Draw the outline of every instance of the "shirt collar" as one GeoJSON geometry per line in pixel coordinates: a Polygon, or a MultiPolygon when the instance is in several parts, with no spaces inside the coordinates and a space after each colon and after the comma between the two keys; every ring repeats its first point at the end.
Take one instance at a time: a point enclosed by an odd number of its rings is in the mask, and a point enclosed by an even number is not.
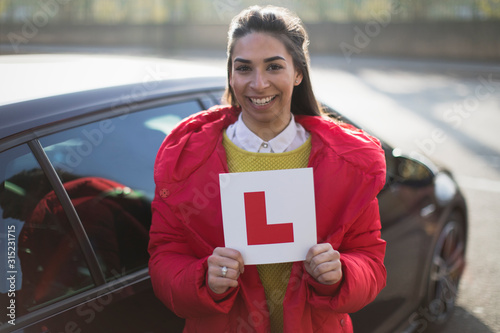
{"type": "Polygon", "coordinates": [[[293,114],[289,123],[285,129],[274,138],[267,142],[263,140],[250,130],[244,123],[242,119],[242,115],[241,112],[236,123],[235,122],[234,135],[236,140],[241,144],[241,148],[253,152],[259,152],[280,153],[285,152],[287,148],[291,145],[294,140],[297,133],[296,124],[293,114]]]}

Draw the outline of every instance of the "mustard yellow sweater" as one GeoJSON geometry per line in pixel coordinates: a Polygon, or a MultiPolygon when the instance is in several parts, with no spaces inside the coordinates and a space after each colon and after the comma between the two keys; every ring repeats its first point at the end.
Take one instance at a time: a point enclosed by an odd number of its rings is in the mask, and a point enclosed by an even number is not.
{"type": "MultiPolygon", "coordinates": [[[[258,153],[250,152],[240,148],[230,141],[224,131],[223,143],[226,153],[229,172],[243,172],[273,170],[300,168],[307,167],[311,148],[311,138],[298,148],[292,151],[281,153],[258,153]]],[[[267,301],[270,314],[271,330],[272,333],[283,332],[283,302],[291,271],[292,263],[281,263],[275,264],[257,265],[258,272],[265,291],[267,301]]]]}

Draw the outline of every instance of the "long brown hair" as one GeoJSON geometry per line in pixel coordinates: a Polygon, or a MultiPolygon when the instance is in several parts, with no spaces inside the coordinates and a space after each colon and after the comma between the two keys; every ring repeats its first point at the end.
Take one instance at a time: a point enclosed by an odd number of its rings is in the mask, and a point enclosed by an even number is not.
{"type": "Polygon", "coordinates": [[[250,6],[232,19],[228,33],[227,60],[227,72],[228,78],[227,87],[224,96],[225,100],[230,104],[234,106],[239,106],[233,90],[229,83],[229,79],[232,68],[232,56],[235,43],[241,38],[253,32],[260,32],[269,34],[278,39],[282,42],[292,57],[296,70],[302,74],[303,78],[301,83],[294,87],[291,104],[291,112],[296,115],[321,115],[321,108],[314,95],[309,74],[309,55],[308,51],[309,39],[308,35],[299,17],[286,8],[271,6],[262,7],[258,6],[250,6]]]}

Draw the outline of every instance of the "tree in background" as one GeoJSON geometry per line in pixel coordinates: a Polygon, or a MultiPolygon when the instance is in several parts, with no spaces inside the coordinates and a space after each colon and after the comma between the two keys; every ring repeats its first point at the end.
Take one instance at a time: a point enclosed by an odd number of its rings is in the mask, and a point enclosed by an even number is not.
{"type": "Polygon", "coordinates": [[[50,23],[99,24],[154,24],[187,22],[202,23],[227,24],[234,15],[243,9],[254,4],[272,4],[287,7],[299,13],[304,22],[346,22],[367,21],[371,19],[374,13],[395,8],[404,8],[393,18],[399,21],[423,21],[456,20],[460,21],[489,20],[500,20],[500,0],[310,0],[306,1],[290,0],[256,0],[102,0],[0,0],[0,23],[21,23],[26,19],[41,11],[52,15],[50,23]]]}

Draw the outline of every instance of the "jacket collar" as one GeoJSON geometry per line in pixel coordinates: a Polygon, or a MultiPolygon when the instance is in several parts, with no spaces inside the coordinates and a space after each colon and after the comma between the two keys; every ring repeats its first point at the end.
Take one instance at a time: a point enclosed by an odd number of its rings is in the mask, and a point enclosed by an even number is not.
{"type": "MultiPolygon", "coordinates": [[[[160,181],[172,183],[184,180],[216,153],[220,160],[221,172],[227,172],[226,156],[222,143],[222,131],[236,121],[241,111],[240,108],[228,106],[216,106],[206,111],[199,112],[183,120],[165,139],[159,150],[155,166],[155,181],[160,181]]],[[[356,164],[365,164],[370,161],[360,161],[358,154],[353,153],[362,147],[374,148],[373,143],[378,141],[362,131],[347,124],[338,123],[326,117],[295,115],[295,121],[303,126],[305,130],[311,133],[312,141],[312,147],[310,161],[314,161],[318,155],[325,154],[324,149],[333,150],[334,154],[356,164]]]]}

